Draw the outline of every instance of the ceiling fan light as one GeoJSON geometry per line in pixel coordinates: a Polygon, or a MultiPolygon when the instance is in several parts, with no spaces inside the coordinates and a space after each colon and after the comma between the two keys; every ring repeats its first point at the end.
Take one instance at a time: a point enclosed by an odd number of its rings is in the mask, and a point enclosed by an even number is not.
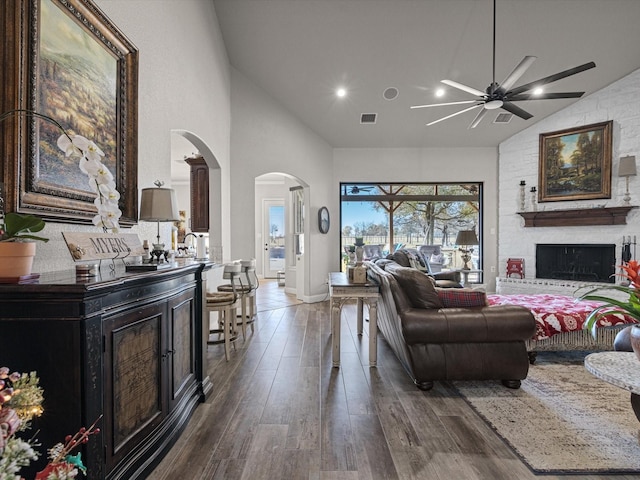
{"type": "Polygon", "coordinates": [[[504,105],[502,100],[494,100],[487,102],[484,104],[484,108],[488,110],[492,110],[500,108],[504,105]]]}

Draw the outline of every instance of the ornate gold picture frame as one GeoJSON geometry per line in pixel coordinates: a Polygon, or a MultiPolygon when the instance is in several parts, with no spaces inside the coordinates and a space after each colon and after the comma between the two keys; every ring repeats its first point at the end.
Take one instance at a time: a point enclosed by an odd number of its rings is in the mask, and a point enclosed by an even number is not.
{"type": "Polygon", "coordinates": [[[612,120],[577,128],[572,128],[554,132],[540,134],[539,143],[539,202],[612,198],[611,197],[612,120]]]}
{"type": "MultiPolygon", "coordinates": [[[[2,0],[2,27],[4,31],[0,75],[0,113],[18,109],[34,111],[51,117],[72,133],[82,135],[95,142],[104,152],[103,162],[114,175],[120,196],[119,206],[122,211],[121,225],[125,226],[137,223],[137,91],[138,57],[137,49],[97,7],[91,0],[2,0]]],[[[0,163],[5,189],[5,210],[33,214],[56,221],[89,224],[97,211],[93,203],[95,196],[78,166],[77,159],[66,158],[55,143],[61,132],[53,125],[29,115],[15,115],[0,124],[0,163]]]]}

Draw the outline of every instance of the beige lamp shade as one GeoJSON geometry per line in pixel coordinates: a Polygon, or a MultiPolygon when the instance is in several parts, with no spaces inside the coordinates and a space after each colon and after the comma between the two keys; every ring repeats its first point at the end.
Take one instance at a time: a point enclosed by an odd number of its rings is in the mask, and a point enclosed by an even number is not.
{"type": "Polygon", "coordinates": [[[155,221],[159,222],[172,221],[180,221],[175,192],[173,189],[163,188],[144,188],[141,193],[141,202],[139,219],[145,221],[155,221]]]}
{"type": "Polygon", "coordinates": [[[474,245],[478,245],[479,243],[478,239],[474,230],[463,230],[458,232],[456,239],[456,245],[462,245],[467,246],[474,245]]]}
{"type": "Polygon", "coordinates": [[[637,175],[636,166],[636,160],[635,156],[626,156],[620,158],[618,173],[618,177],[626,177],[633,176],[637,175]]]}

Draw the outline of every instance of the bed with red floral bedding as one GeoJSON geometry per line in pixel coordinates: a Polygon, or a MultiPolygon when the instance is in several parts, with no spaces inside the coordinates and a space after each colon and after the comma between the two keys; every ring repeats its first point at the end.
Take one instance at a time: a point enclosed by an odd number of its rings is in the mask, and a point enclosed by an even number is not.
{"type": "MultiPolygon", "coordinates": [[[[584,333],[587,338],[591,336],[589,332],[582,330],[585,321],[590,312],[602,303],[594,301],[580,300],[570,296],[549,294],[511,295],[489,294],[487,298],[489,305],[501,305],[505,304],[520,305],[529,309],[533,313],[536,323],[536,332],[532,340],[545,340],[560,334],[573,332],[584,333]]],[[[635,322],[632,318],[622,314],[610,314],[597,321],[599,327],[611,327],[635,322]]]]}

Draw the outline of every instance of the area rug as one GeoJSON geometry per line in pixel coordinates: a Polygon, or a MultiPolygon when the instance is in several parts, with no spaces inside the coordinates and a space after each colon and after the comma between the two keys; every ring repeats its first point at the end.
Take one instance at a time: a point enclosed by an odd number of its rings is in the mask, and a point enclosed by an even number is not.
{"type": "Polygon", "coordinates": [[[530,367],[528,376],[518,390],[507,389],[499,382],[451,382],[460,394],[471,406],[536,474],[597,474],[640,473],[640,448],[638,437],[640,425],[633,412],[630,402],[630,393],[594,377],[584,367],[584,352],[539,352],[536,364],[530,367]]]}

